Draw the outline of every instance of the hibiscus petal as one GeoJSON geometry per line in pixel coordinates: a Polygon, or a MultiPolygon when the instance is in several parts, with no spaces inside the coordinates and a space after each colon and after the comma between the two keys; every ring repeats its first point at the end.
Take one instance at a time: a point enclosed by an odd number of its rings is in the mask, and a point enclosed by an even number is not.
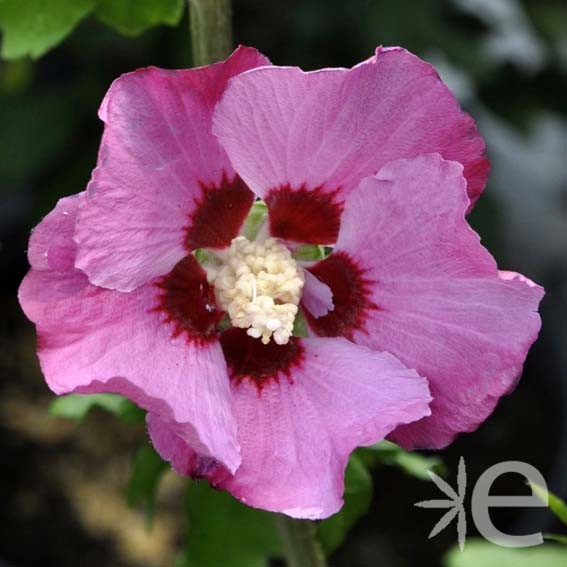
{"type": "Polygon", "coordinates": [[[323,335],[345,335],[355,342],[392,353],[404,363],[428,378],[433,398],[432,415],[416,423],[400,427],[391,438],[406,447],[442,447],[450,443],[458,432],[474,430],[493,410],[499,397],[514,388],[528,350],[536,338],[541,324],[537,309],[544,290],[520,275],[498,272],[494,261],[464,219],[468,204],[461,164],[445,161],[437,154],[412,159],[395,161],[385,166],[376,176],[365,179],[346,202],[338,243],[331,257],[312,268],[313,272],[332,289],[336,309],[325,317],[308,321],[314,332],[323,335]],[[347,294],[345,282],[358,291],[357,302],[347,294]]]}
{"type": "Polygon", "coordinates": [[[28,246],[28,260],[32,268],[40,270],[52,270],[65,271],[73,269],[76,245],[73,240],[74,229],[80,203],[84,200],[85,192],[59,199],[54,210],[47,215],[32,231],[28,246]]]}
{"type": "Polygon", "coordinates": [[[240,47],[226,61],[202,68],[185,70],[166,70],[150,67],[124,75],[114,82],[104,100],[99,115],[106,124],[97,165],[87,190],[87,198],[81,208],[75,238],[79,245],[76,265],[87,274],[92,284],[122,291],[129,291],[167,272],[192,249],[200,247],[223,248],[236,236],[253,200],[253,195],[235,173],[226,155],[212,135],[212,110],[231,76],[256,66],[269,64],[267,60],[254,49],[240,47]]]}
{"type": "Polygon", "coordinates": [[[197,478],[212,478],[219,475],[231,475],[219,462],[212,458],[201,455],[183,440],[176,432],[175,425],[164,420],[154,413],[148,413],[146,419],[149,435],[156,450],[164,460],[169,461],[174,469],[181,474],[197,478]]]}
{"type": "Polygon", "coordinates": [[[375,174],[387,161],[437,151],[447,159],[458,161],[464,165],[469,195],[474,202],[485,186],[488,170],[484,143],[470,117],[461,110],[455,98],[441,81],[434,68],[401,48],[378,48],[375,56],[351,69],[327,69],[306,73],[297,68],[272,67],[254,70],[232,79],[215,111],[213,130],[220,140],[238,173],[255,193],[264,198],[270,207],[270,221],[273,235],[301,242],[324,243],[334,241],[338,231],[341,208],[345,198],[365,176],[375,174]]]}
{"type": "MultiPolygon", "coordinates": [[[[243,463],[233,476],[208,462],[200,460],[162,423],[155,423],[150,428],[150,434],[159,452],[182,473],[209,477],[214,486],[226,489],[246,504],[296,517],[317,519],[326,517],[340,510],[344,488],[344,471],[349,455],[357,446],[372,444],[382,439],[399,424],[412,422],[429,413],[428,404],[430,398],[426,381],[389,354],[376,352],[339,338],[297,340],[300,355],[283,370],[273,372],[259,383],[257,374],[243,375],[242,359],[238,359],[238,375],[232,366],[232,391],[243,463]]],[[[232,358],[224,347],[230,367],[232,358]]],[[[242,341],[247,341],[246,335],[241,335],[242,341]]]]}
{"type": "Polygon", "coordinates": [[[213,456],[231,470],[235,470],[240,461],[236,436],[236,424],[230,405],[229,380],[225,360],[216,336],[211,336],[201,314],[192,314],[197,325],[203,323],[201,334],[178,333],[174,323],[166,323],[160,300],[163,289],[153,285],[145,285],[130,293],[122,293],[99,288],[90,284],[84,273],[72,267],[76,248],[71,238],[77,210],[84,193],[60,201],[36,229],[31,237],[29,254],[32,268],[21,284],[18,297],[26,315],[36,324],[38,335],[38,354],[43,372],[50,387],[56,394],[107,392],[123,394],[168,422],[175,423],[175,432],[203,455],[213,456]]]}

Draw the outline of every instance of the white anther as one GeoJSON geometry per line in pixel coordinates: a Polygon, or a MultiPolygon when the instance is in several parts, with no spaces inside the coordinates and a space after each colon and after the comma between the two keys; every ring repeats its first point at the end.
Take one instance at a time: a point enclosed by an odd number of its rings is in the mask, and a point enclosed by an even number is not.
{"type": "Polygon", "coordinates": [[[259,338],[262,336],[262,332],[258,329],[253,327],[249,327],[246,334],[254,338],[259,338]]]}
{"type": "Polygon", "coordinates": [[[256,279],[253,275],[252,278],[252,302],[253,304],[256,302],[257,294],[256,279]]]}
{"type": "Polygon", "coordinates": [[[268,238],[261,244],[248,241],[243,235],[233,239],[221,266],[213,269],[206,268],[208,282],[214,285],[219,304],[228,314],[234,327],[246,328],[249,336],[261,339],[265,345],[272,339],[278,344],[286,344],[292,335],[294,319],[297,314],[304,282],[303,272],[291,255],[288,249],[273,238],[268,238]]]}
{"type": "Polygon", "coordinates": [[[275,331],[279,328],[281,327],[282,323],[279,319],[269,319],[266,324],[266,328],[271,331],[275,331]]]}

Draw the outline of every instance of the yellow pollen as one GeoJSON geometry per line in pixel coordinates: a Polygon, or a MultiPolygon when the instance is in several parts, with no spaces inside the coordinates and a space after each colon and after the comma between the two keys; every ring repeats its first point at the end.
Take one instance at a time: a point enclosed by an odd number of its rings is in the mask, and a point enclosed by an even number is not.
{"type": "Polygon", "coordinates": [[[302,269],[293,258],[288,249],[273,238],[269,238],[263,243],[251,242],[241,235],[232,240],[231,245],[226,254],[226,258],[219,267],[207,267],[207,280],[214,286],[218,303],[228,314],[233,326],[246,329],[249,336],[261,339],[265,345],[272,339],[279,345],[287,344],[291,336],[304,282],[302,269]]]}

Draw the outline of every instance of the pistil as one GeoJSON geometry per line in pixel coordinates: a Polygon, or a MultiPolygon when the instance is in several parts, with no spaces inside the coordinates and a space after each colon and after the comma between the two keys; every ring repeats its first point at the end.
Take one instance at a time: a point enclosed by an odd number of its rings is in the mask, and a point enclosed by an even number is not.
{"type": "Polygon", "coordinates": [[[246,329],[249,336],[260,339],[265,345],[272,339],[279,345],[287,344],[291,336],[304,282],[302,269],[293,258],[289,250],[275,239],[269,238],[262,243],[249,241],[243,235],[232,240],[230,248],[224,252],[222,265],[206,267],[208,282],[213,284],[219,304],[227,312],[233,326],[246,329]]]}

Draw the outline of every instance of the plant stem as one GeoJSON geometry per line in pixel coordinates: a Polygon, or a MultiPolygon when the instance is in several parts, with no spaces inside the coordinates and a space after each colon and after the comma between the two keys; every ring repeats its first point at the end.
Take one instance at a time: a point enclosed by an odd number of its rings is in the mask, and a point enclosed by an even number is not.
{"type": "Polygon", "coordinates": [[[189,0],[189,13],[194,66],[201,66],[225,59],[231,52],[233,47],[232,38],[232,19],[231,0],[189,0]]]}
{"type": "Polygon", "coordinates": [[[295,520],[284,515],[276,515],[276,521],[283,546],[283,550],[286,558],[288,567],[325,567],[326,563],[320,546],[315,537],[315,526],[311,521],[295,520]]]}

